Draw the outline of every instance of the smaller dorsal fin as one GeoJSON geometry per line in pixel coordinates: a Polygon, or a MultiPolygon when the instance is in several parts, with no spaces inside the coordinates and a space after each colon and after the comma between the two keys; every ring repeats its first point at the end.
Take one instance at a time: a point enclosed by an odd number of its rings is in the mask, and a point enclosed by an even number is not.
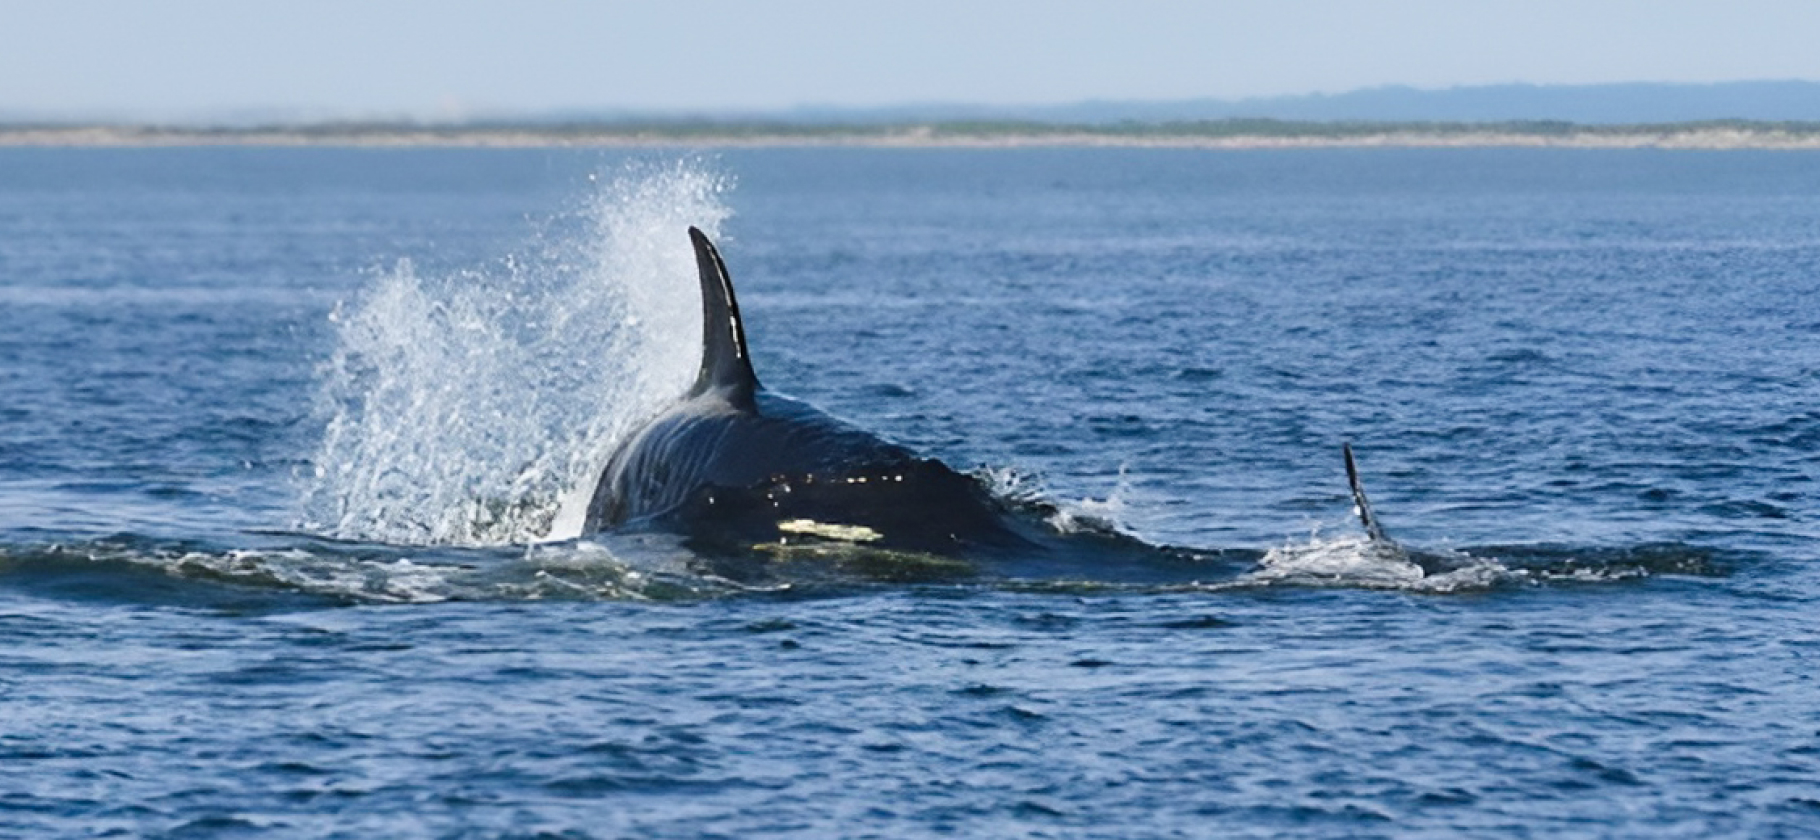
{"type": "Polygon", "coordinates": [[[1349,442],[1344,442],[1343,453],[1348,482],[1355,505],[1355,511],[1367,533],[1369,539],[1375,542],[1385,542],[1389,541],[1373,511],[1362,485],[1355,462],[1352,449],[1349,442]]]}
{"type": "Polygon", "coordinates": [[[695,251],[700,278],[703,313],[703,340],[701,368],[688,396],[693,397],[718,390],[738,409],[755,411],[755,394],[759,387],[749,359],[742,323],[731,280],[716,247],[699,228],[690,227],[689,232],[695,251]]]}

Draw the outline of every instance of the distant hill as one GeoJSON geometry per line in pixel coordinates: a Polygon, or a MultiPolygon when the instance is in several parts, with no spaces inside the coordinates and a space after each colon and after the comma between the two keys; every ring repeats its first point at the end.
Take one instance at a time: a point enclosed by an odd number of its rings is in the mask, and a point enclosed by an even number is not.
{"type": "MultiPolygon", "coordinates": [[[[1127,122],[1150,123],[1245,119],[1300,121],[1453,122],[1561,121],[1587,125],[1600,125],[1735,120],[1782,122],[1820,122],[1820,81],[1750,81],[1707,84],[1639,83],[1584,85],[1511,84],[1431,89],[1396,86],[1377,87],[1336,94],[1315,94],[1234,100],[1200,99],[1170,101],[1095,101],[1051,106],[993,106],[934,104],[873,108],[805,107],[779,112],[701,115],[705,117],[773,120],[786,122],[868,124],[928,121],[1006,120],[1081,125],[1127,122]]],[[[596,118],[631,116],[596,114],[596,118]]]]}
{"type": "Polygon", "coordinates": [[[1587,126],[1650,125],[1729,121],[1761,123],[1820,123],[1820,81],[1734,81],[1710,84],[1636,83],[1581,85],[1508,84],[1429,89],[1400,86],[1375,87],[1334,94],[1312,94],[1231,100],[1208,98],[1166,101],[1097,101],[1031,106],[930,103],[871,107],[807,106],[778,110],[645,110],[594,108],[535,113],[499,111],[458,120],[410,115],[349,115],[277,108],[153,118],[148,115],[76,118],[0,110],[0,125],[155,125],[196,128],[233,128],[349,124],[406,124],[424,126],[730,126],[870,127],[969,123],[1101,127],[1242,121],[1271,121],[1301,123],[1500,124],[1546,122],[1587,126]]]}

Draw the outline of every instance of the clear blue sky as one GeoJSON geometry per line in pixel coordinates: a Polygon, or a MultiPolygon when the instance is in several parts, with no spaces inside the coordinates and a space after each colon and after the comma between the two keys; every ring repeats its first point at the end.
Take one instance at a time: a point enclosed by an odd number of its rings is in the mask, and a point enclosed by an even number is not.
{"type": "Polygon", "coordinates": [[[454,117],[570,109],[711,110],[922,103],[1041,104],[1096,99],[1231,98],[1345,90],[1387,84],[1439,87],[1490,83],[1699,82],[1757,79],[1820,79],[1820,3],[1807,0],[1404,0],[1029,2],[954,0],[878,3],[861,0],[682,0],[674,2],[422,0],[0,0],[0,115],[204,117],[254,108],[312,115],[454,117]]]}

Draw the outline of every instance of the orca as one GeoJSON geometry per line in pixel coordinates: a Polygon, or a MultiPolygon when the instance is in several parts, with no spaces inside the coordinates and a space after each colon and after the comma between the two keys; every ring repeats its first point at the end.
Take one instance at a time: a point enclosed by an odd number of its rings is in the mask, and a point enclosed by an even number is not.
{"type": "Polygon", "coordinates": [[[588,506],[583,533],[637,526],[676,532],[728,549],[815,539],[860,543],[871,548],[951,557],[1031,548],[1036,534],[979,480],[835,418],[807,404],[766,390],[754,374],[732,282],[717,248],[701,230],[688,229],[697,261],[703,312],[702,358],[695,382],[680,400],[630,433],[608,460],[588,506]]]}
{"type": "MultiPolygon", "coordinates": [[[[679,400],[629,433],[607,460],[587,508],[582,534],[645,529],[682,535],[696,551],[720,557],[782,556],[793,548],[839,546],[861,549],[871,558],[950,558],[967,562],[1014,558],[1025,573],[1063,576],[1088,568],[1095,580],[1200,578],[1213,560],[1256,560],[1259,552],[1154,546],[1109,526],[1086,525],[1063,532],[1050,524],[1057,508],[1040,503],[1014,503],[992,493],[981,480],[762,386],[753,369],[733,284],[717,248],[701,230],[688,228],[697,263],[703,316],[701,363],[693,384],[679,400]]],[[[1358,515],[1374,546],[1400,551],[1379,527],[1359,480],[1349,443],[1344,448],[1348,480],[1358,515]]],[[[938,573],[970,574],[973,566],[937,566],[938,573]]],[[[748,576],[750,567],[740,567],[728,577],[748,576]]]]}

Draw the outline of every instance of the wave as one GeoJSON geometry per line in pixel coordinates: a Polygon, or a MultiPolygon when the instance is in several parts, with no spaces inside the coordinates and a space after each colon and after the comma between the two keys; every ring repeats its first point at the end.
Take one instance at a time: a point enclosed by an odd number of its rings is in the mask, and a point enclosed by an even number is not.
{"type": "Polygon", "coordinates": [[[1728,575],[1733,565],[1717,550],[1680,543],[1653,543],[1622,547],[1530,546],[1489,546],[1433,551],[1413,550],[1359,536],[1324,539],[1317,537],[1271,549],[1259,560],[1257,568],[1218,588],[1288,586],[1384,589],[1433,594],[1480,592],[1496,588],[1585,583],[1610,583],[1669,575],[1716,577],[1728,575]]]}
{"type": "Polygon", "coordinates": [[[1407,552],[1359,537],[1311,538],[1264,551],[1181,552],[1159,557],[1134,576],[1126,559],[1118,574],[1096,575],[1090,558],[1071,567],[976,563],[828,541],[809,541],[754,554],[764,575],[732,577],[705,563],[678,538],[659,534],[632,534],[514,547],[423,547],[331,540],[292,534],[263,535],[239,547],[125,534],[85,540],[0,545],[0,588],[52,598],[252,610],[360,604],[420,604],[453,601],[635,601],[688,602],[739,596],[827,597],[908,585],[1079,593],[1212,593],[1277,588],[1347,588],[1443,595],[1532,588],[1616,584],[1669,576],[1721,577],[1749,559],[1739,553],[1674,542],[1612,547],[1490,546],[1435,552],[1407,552]]]}

